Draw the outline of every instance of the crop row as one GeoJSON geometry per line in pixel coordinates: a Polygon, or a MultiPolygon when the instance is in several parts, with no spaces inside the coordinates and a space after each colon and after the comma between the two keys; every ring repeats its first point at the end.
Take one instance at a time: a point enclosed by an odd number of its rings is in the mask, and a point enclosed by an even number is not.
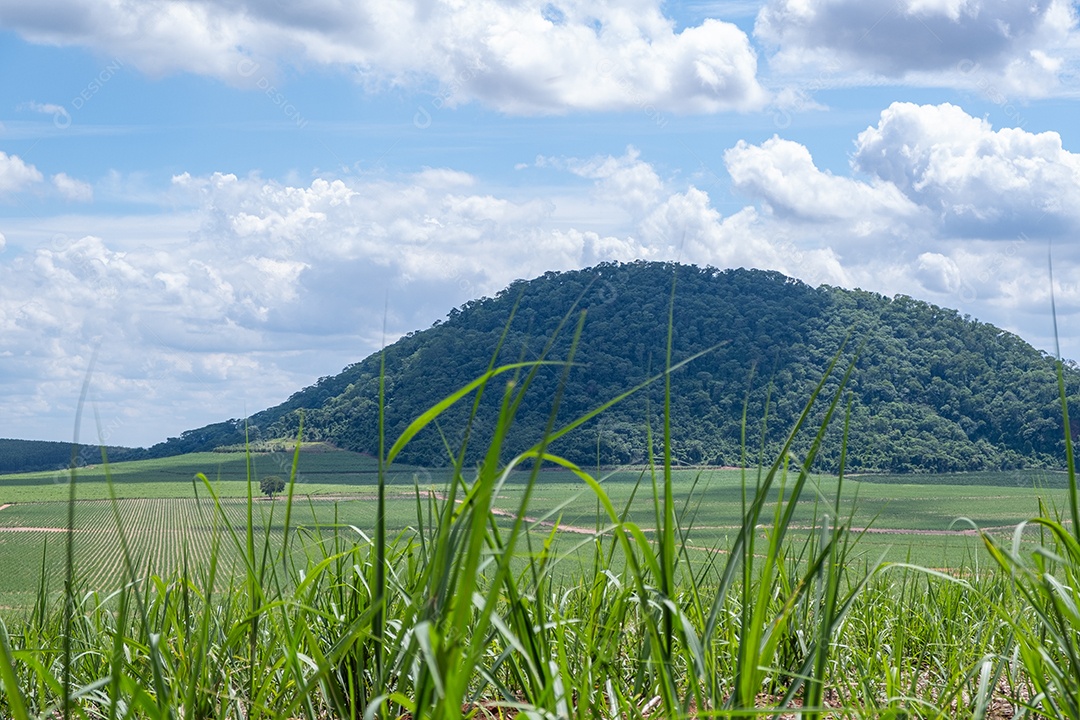
{"type": "MultiPolygon", "coordinates": [[[[218,507],[206,498],[119,499],[114,510],[111,501],[81,500],[75,505],[73,541],[76,586],[107,593],[118,588],[130,578],[123,543],[125,539],[134,574],[138,577],[160,576],[168,577],[186,569],[197,574],[205,571],[217,537],[220,578],[242,571],[237,543],[244,544],[248,517],[246,500],[225,498],[218,507]]],[[[66,502],[20,503],[0,512],[0,568],[0,608],[23,606],[39,587],[43,559],[47,586],[53,593],[62,589],[66,573],[68,509],[66,502]]],[[[372,503],[353,501],[319,500],[297,504],[292,521],[294,527],[322,525],[324,533],[331,533],[333,523],[366,526],[371,522],[372,503]]],[[[268,530],[272,547],[279,548],[284,518],[283,504],[257,500],[252,506],[254,531],[259,543],[268,530]]],[[[401,503],[395,513],[400,527],[413,515],[412,504],[401,503]]],[[[302,543],[313,537],[310,531],[300,535],[302,543]]],[[[351,538],[360,539],[353,530],[345,530],[351,538]]],[[[297,542],[296,553],[303,554],[302,544],[297,542]]]]}

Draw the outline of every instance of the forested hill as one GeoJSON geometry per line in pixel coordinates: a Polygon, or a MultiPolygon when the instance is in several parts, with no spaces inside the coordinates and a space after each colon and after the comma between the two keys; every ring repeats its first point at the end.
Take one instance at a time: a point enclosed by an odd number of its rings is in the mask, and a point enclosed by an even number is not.
{"type": "MultiPolygon", "coordinates": [[[[506,328],[498,363],[537,358],[568,312],[588,311],[561,403],[558,420],[564,422],[627,390],[664,366],[669,304],[674,277],[673,361],[718,346],[673,376],[673,447],[678,463],[738,465],[742,454],[741,421],[748,388],[751,455],[760,447],[761,420],[769,394],[768,445],[775,449],[797,417],[832,356],[850,334],[848,355],[863,346],[850,385],[852,401],[848,461],[851,468],[900,472],[940,471],[1064,465],[1062,426],[1053,359],[1008,332],[918,300],[822,286],[817,289],[778,273],[641,262],[545,275],[532,281],[518,281],[492,298],[469,302],[430,329],[410,334],[385,349],[386,430],[389,444],[417,415],[484,372],[506,328]]],[[[293,395],[285,403],[252,416],[249,423],[259,437],[294,436],[302,409],[305,436],[361,452],[376,453],[379,356],[374,355],[293,395]]],[[[558,442],[553,450],[587,466],[641,462],[646,456],[647,418],[659,437],[664,383],[656,383],[558,442]]],[[[547,420],[562,368],[542,369],[521,406],[507,449],[516,452],[538,441],[547,420]]],[[[156,455],[207,448],[238,441],[243,422],[231,421],[188,432],[150,450],[156,455]]],[[[416,437],[400,459],[421,464],[446,464],[444,439],[433,428],[416,437]]],[[[484,395],[471,446],[479,455],[505,387],[501,380],[484,395]]],[[[443,417],[439,427],[452,447],[460,443],[470,400],[443,417]]],[[[557,336],[549,358],[567,358],[577,316],[557,336]]],[[[839,422],[822,456],[822,469],[837,465],[840,446],[839,422]]],[[[1068,367],[1068,388],[1077,388],[1080,372],[1068,367]]]]}
{"type": "MultiPolygon", "coordinates": [[[[54,470],[62,470],[70,468],[73,458],[77,466],[99,463],[102,452],[98,446],[88,445],[78,445],[62,442],[9,439],[0,439],[0,474],[54,470]]],[[[109,460],[124,460],[143,455],[143,451],[117,447],[107,448],[109,460]]]]}

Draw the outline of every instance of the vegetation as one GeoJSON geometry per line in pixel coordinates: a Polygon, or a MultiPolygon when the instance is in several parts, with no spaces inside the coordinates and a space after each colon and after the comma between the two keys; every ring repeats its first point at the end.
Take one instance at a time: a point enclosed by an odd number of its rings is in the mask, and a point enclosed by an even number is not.
{"type": "MultiPolygon", "coordinates": [[[[100,447],[90,445],[73,445],[69,443],[42,441],[7,439],[0,439],[0,474],[17,473],[47,470],[66,470],[74,463],[77,467],[100,460],[100,447]]],[[[144,451],[128,448],[110,447],[106,450],[114,460],[132,459],[141,456],[144,451]]]]}
{"type": "MultiPolygon", "coordinates": [[[[151,481],[172,481],[182,483],[190,496],[191,478],[201,471],[216,481],[239,481],[247,479],[249,467],[253,467],[259,477],[265,474],[287,474],[292,464],[293,448],[288,452],[251,453],[251,458],[242,453],[198,453],[164,458],[113,463],[107,468],[102,465],[79,467],[80,486],[104,484],[107,476],[118,486],[151,481]]],[[[370,485],[376,482],[379,470],[377,460],[371,456],[345,451],[324,452],[321,447],[313,450],[303,447],[304,467],[298,481],[304,484],[315,483],[325,480],[337,484],[353,484],[370,485]]],[[[39,472],[0,476],[0,487],[7,496],[14,487],[55,488],[66,484],[71,476],[66,468],[61,471],[39,472]]],[[[391,479],[412,484],[412,473],[422,469],[402,464],[395,466],[391,479]]]]}
{"type": "MultiPolygon", "coordinates": [[[[583,325],[555,364],[555,342],[528,360],[488,366],[480,375],[378,443],[373,526],[361,529],[335,519],[301,526],[297,489],[300,444],[293,453],[285,504],[254,502],[254,465],[247,465],[246,499],[229,503],[205,474],[197,478],[201,501],[187,500],[208,542],[166,577],[147,571],[147,547],[107,472],[105,484],[124,582],[101,593],[78,577],[78,472],[71,473],[60,605],[50,602],[47,557],[30,611],[0,626],[0,716],[15,718],[410,718],[754,718],[798,709],[802,717],[1080,717],[1077,658],[1080,654],[1080,515],[1063,370],[1057,379],[1068,473],[1059,512],[1044,503],[1039,517],[1003,540],[982,532],[983,549],[960,566],[934,569],[866,558],[847,471],[856,414],[852,385],[858,362],[841,349],[829,362],[774,453],[768,454],[772,411],[754,423],[744,402],[741,453],[735,521],[722,540],[698,546],[704,491],[676,494],[674,325],[671,320],[658,375],[567,422],[559,420],[583,325]],[[645,415],[648,457],[625,502],[616,502],[602,477],[554,452],[560,441],[653,385],[661,385],[658,424],[645,415]],[[413,489],[412,517],[401,530],[389,512],[395,488],[386,482],[387,471],[427,429],[442,427],[452,465],[438,490],[413,489]],[[544,473],[553,466],[570,472],[594,504],[591,527],[562,524],[563,503],[543,508],[544,473]],[[517,453],[508,444],[526,402],[551,367],[562,375],[545,399],[547,421],[532,445],[517,453]],[[838,449],[836,477],[827,484],[811,472],[833,441],[838,449]],[[463,440],[454,445],[448,421],[457,407],[465,407],[463,440]],[[480,410],[493,394],[499,411],[492,425],[483,424],[480,410]],[[644,497],[648,515],[634,513],[636,497],[644,497]]],[[[389,375],[379,375],[377,426],[385,430],[389,375]]]]}
{"type": "Polygon", "coordinates": [[[279,476],[274,475],[270,475],[262,478],[259,482],[260,492],[266,495],[272,500],[274,495],[282,492],[285,488],[285,480],[279,476]]]}
{"type": "MultiPolygon", "coordinates": [[[[1039,511],[1032,487],[992,486],[996,476],[987,473],[987,485],[951,484],[951,477],[930,485],[868,484],[846,478],[841,495],[841,508],[857,532],[869,528],[852,552],[851,561],[872,566],[880,561],[915,563],[929,567],[961,567],[978,553],[982,541],[971,525],[954,523],[961,515],[1002,542],[1010,541],[1013,527],[1039,511]]],[[[201,568],[208,560],[214,528],[206,519],[214,510],[207,494],[164,469],[191,467],[192,462],[181,457],[155,462],[155,469],[138,474],[145,482],[126,481],[113,486],[127,531],[139,539],[141,556],[136,564],[146,572],[167,578],[188,563],[201,568]]],[[[34,604],[44,554],[50,595],[63,590],[64,544],[61,532],[67,525],[67,485],[10,485],[0,477],[0,505],[13,503],[0,513],[0,617],[13,617],[34,604]]],[[[373,528],[376,520],[377,475],[324,471],[307,478],[307,467],[317,468],[323,456],[301,454],[295,486],[292,522],[306,538],[319,527],[373,528]]],[[[728,548],[741,521],[742,472],[733,470],[674,470],[672,474],[673,495],[693,508],[694,527],[688,529],[686,553],[697,563],[707,563],[713,556],[712,548],[728,548]]],[[[80,575],[100,591],[124,585],[122,550],[111,516],[108,486],[88,472],[80,473],[75,518],[75,556],[80,575]]],[[[529,491],[534,533],[548,536],[556,519],[562,528],[596,528],[596,496],[567,470],[544,470],[529,491]]],[[[424,494],[443,492],[446,475],[392,470],[387,487],[385,511],[388,532],[395,535],[416,529],[416,481],[424,494]]],[[[630,469],[597,477],[612,503],[651,538],[655,530],[655,514],[649,494],[635,491],[643,471],[630,469]]],[[[589,558],[588,547],[577,547],[586,536],[565,529],[557,538],[560,559],[554,571],[568,582],[589,558]]],[[[247,481],[232,479],[213,482],[213,488],[232,524],[242,526],[246,520],[247,481]]],[[[516,510],[529,483],[529,472],[510,473],[491,509],[502,523],[516,510]]],[[[281,509],[258,501],[253,512],[258,527],[270,523],[272,551],[280,552],[284,517],[281,509]]],[[[805,543],[815,516],[814,502],[806,502],[796,509],[788,536],[805,543]]],[[[835,497],[836,477],[812,475],[809,481],[814,497],[835,497]]],[[[1040,489],[1037,495],[1049,506],[1065,507],[1064,489],[1040,489]]],[[[253,457],[256,482],[262,483],[261,471],[276,472],[277,465],[253,457]]],[[[241,567],[227,546],[222,549],[221,568],[241,567]]],[[[114,465],[118,475],[127,463],[114,465]]],[[[1025,536],[1034,541],[1034,529],[1025,536]]]]}
{"type": "MultiPolygon", "coordinates": [[[[873,293],[822,286],[816,289],[777,273],[640,262],[545,275],[529,282],[518,281],[494,297],[468,303],[431,329],[409,335],[385,349],[385,430],[392,437],[440,399],[442,388],[461,387],[488,368],[490,347],[500,346],[498,364],[537,357],[569,308],[587,308],[585,327],[562,392],[558,419],[564,423],[588,411],[598,399],[614,397],[662,368],[666,354],[666,289],[676,277],[678,302],[672,317],[674,361],[708,352],[672,376],[672,454],[676,464],[739,465],[742,450],[741,420],[749,384],[749,416],[761,418],[769,401],[768,453],[776,453],[836,346],[851,332],[862,344],[849,386],[853,399],[848,465],[852,470],[899,473],[1004,470],[1027,467],[1064,467],[1064,446],[1053,359],[1008,332],[903,295],[890,299],[873,293]]],[[[250,417],[246,427],[253,438],[295,437],[302,411],[306,440],[324,440],[346,449],[377,455],[379,398],[382,356],[372,356],[293,395],[287,402],[250,417]]],[[[657,385],[626,400],[553,446],[563,456],[583,466],[639,464],[660,450],[656,434],[651,448],[645,435],[661,423],[662,388],[657,385]]],[[[452,464],[445,445],[461,443],[469,408],[452,408],[433,426],[418,435],[403,452],[405,461],[431,466],[452,464]]],[[[235,420],[192,431],[152,449],[158,456],[244,442],[244,421],[235,420]]],[[[521,452],[543,433],[547,418],[545,403],[529,398],[522,405],[506,440],[508,452],[521,452]]],[[[477,407],[476,426],[490,433],[498,417],[500,397],[489,393],[477,407]]],[[[535,398],[549,398],[561,382],[561,371],[552,365],[536,373],[535,398]]],[[[819,452],[820,467],[835,472],[839,464],[839,439],[829,438],[819,452]]],[[[547,357],[566,359],[571,339],[559,337],[547,357]]],[[[1064,369],[1070,387],[1076,387],[1080,374],[1071,365],[1064,369]]],[[[480,448],[467,461],[480,461],[480,448]]],[[[855,356],[853,344],[843,360],[855,356]]]]}

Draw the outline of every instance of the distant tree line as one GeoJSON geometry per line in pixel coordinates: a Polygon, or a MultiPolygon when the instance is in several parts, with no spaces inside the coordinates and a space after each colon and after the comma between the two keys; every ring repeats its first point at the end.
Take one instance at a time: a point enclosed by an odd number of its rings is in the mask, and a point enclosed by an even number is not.
{"type": "MultiPolygon", "coordinates": [[[[82,444],[73,446],[70,442],[43,441],[12,439],[0,439],[0,474],[69,469],[73,463],[77,466],[96,464],[101,460],[101,450],[98,446],[82,444]]],[[[106,447],[108,457],[112,460],[131,459],[142,456],[143,450],[118,447],[106,447]]]]}

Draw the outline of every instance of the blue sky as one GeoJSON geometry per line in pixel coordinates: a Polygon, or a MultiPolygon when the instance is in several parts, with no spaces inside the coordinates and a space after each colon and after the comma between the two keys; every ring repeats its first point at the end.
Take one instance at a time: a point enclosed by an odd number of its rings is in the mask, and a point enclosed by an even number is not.
{"type": "MultiPolygon", "coordinates": [[[[806,281],[919,297],[1016,332],[1040,349],[1053,352],[1047,256],[1052,248],[1062,355],[1080,360],[1080,123],[1076,123],[1080,45],[1076,3],[1059,0],[770,0],[763,2],[415,1],[385,4],[351,0],[299,4],[169,0],[116,4],[79,0],[0,1],[0,437],[70,440],[82,378],[96,353],[90,396],[106,441],[143,446],[202,424],[254,413],[412,330],[428,327],[456,305],[545,272],[641,258],[776,269],[806,281]]],[[[98,436],[92,423],[81,429],[84,441],[98,436]]]]}

